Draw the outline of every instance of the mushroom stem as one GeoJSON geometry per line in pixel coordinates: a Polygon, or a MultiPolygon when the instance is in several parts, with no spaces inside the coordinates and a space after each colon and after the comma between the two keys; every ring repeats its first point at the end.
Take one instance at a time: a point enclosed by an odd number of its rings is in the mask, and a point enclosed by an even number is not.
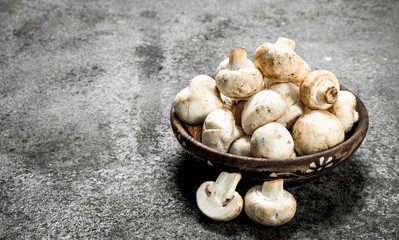
{"type": "Polygon", "coordinates": [[[321,101],[325,102],[329,104],[334,104],[338,97],[338,91],[336,87],[332,84],[327,85],[323,86],[317,90],[317,98],[321,101]]]}
{"type": "Polygon", "coordinates": [[[276,199],[280,198],[283,193],[283,181],[284,183],[283,179],[279,179],[277,180],[265,182],[263,183],[261,191],[263,195],[270,199],[276,199]]]}
{"type": "Polygon", "coordinates": [[[201,184],[196,193],[197,204],[201,212],[208,217],[214,220],[219,221],[228,221],[238,216],[241,212],[243,205],[243,200],[239,193],[234,190],[241,178],[241,173],[232,173],[222,172],[218,177],[216,181],[208,181],[201,184]]]}
{"type": "Polygon", "coordinates": [[[208,190],[211,194],[211,196],[218,200],[218,201],[222,202],[230,200],[234,193],[237,185],[241,178],[241,174],[239,173],[234,173],[222,172],[218,177],[216,180],[213,185],[209,186],[208,190]]]}
{"type": "Polygon", "coordinates": [[[231,51],[229,55],[229,62],[228,69],[231,70],[237,70],[248,67],[247,66],[247,54],[245,50],[243,49],[236,49],[232,51],[231,51]]]}
{"type": "Polygon", "coordinates": [[[289,48],[289,49],[294,50],[296,43],[295,41],[287,38],[281,37],[279,37],[275,44],[278,45],[289,48]]]}

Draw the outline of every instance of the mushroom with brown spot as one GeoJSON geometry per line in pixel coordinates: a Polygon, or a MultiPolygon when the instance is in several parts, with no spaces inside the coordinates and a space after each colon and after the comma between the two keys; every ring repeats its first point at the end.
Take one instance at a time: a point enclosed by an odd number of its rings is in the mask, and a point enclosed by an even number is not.
{"type": "Polygon", "coordinates": [[[204,75],[200,75],[193,78],[190,83],[188,87],[180,91],[175,97],[173,105],[175,112],[180,120],[187,124],[191,125],[195,125],[202,124],[209,113],[216,109],[224,107],[220,98],[220,94],[216,86],[216,83],[214,79],[208,76],[204,75]]]}
{"type": "Polygon", "coordinates": [[[270,226],[278,226],[284,224],[288,222],[294,217],[296,210],[296,201],[292,194],[287,191],[283,189],[283,179],[279,179],[273,181],[265,182],[261,185],[255,186],[250,189],[246,194],[244,200],[245,203],[244,206],[245,211],[248,217],[254,221],[263,225],[270,226]]]}
{"type": "Polygon", "coordinates": [[[259,69],[267,80],[267,84],[268,86],[274,83],[279,82],[291,82],[299,86],[306,76],[310,71],[309,65],[297,54],[293,51],[296,44],[295,41],[286,38],[280,37],[275,44],[271,43],[265,43],[256,49],[254,55],[254,63],[255,67],[259,69]]]}
{"type": "Polygon", "coordinates": [[[208,181],[201,184],[196,193],[196,197],[197,205],[202,213],[208,217],[214,220],[219,221],[228,221],[233,219],[241,213],[243,205],[243,200],[239,193],[235,191],[237,185],[241,178],[241,173],[234,173],[222,172],[215,181],[208,181]]]}
{"type": "Polygon", "coordinates": [[[220,70],[217,74],[215,78],[217,86],[220,92],[228,97],[236,99],[245,99],[262,90],[264,86],[263,77],[260,71],[256,68],[248,66],[247,61],[247,54],[245,50],[241,49],[236,49],[231,51],[229,55],[229,61],[228,68],[220,70]]]}
{"type": "Polygon", "coordinates": [[[323,151],[333,147],[343,142],[345,137],[344,129],[340,121],[331,113],[326,110],[310,110],[310,109],[305,112],[305,114],[297,119],[292,129],[292,135],[295,145],[295,149],[297,153],[301,156],[315,153],[323,151]]]}
{"type": "Polygon", "coordinates": [[[294,153],[294,142],[289,131],[285,127],[280,124],[275,122],[271,122],[257,129],[252,135],[250,144],[251,152],[254,157],[274,159],[283,159],[292,157],[294,153]]]}
{"type": "Polygon", "coordinates": [[[242,137],[233,142],[228,152],[235,155],[252,157],[251,148],[251,136],[245,135],[247,136],[242,136],[242,137]]]}
{"type": "MultiPolygon", "coordinates": [[[[229,57],[225,59],[221,62],[220,63],[217,68],[215,72],[215,77],[219,72],[221,70],[228,69],[229,63],[229,57]]],[[[251,68],[255,68],[254,64],[253,63],[250,59],[246,59],[247,66],[251,68]]]]}
{"type": "Polygon", "coordinates": [[[357,122],[359,117],[357,112],[356,109],[356,97],[351,92],[347,91],[339,91],[338,98],[331,108],[327,109],[332,113],[339,119],[342,124],[344,128],[345,133],[349,132],[352,128],[355,122],[357,122]]]}
{"type": "Polygon", "coordinates": [[[334,104],[338,97],[338,93],[340,90],[340,85],[338,80],[335,75],[331,72],[326,70],[316,70],[309,73],[303,82],[300,87],[300,97],[303,103],[308,107],[315,110],[324,110],[330,108],[334,104]]]}
{"type": "Polygon", "coordinates": [[[269,89],[278,93],[282,96],[285,101],[287,105],[287,109],[283,116],[275,121],[285,126],[287,129],[291,129],[296,120],[302,115],[304,114],[305,110],[305,106],[302,102],[300,98],[299,91],[299,87],[292,83],[288,82],[286,83],[277,83],[272,85],[269,89]]]}
{"type": "Polygon", "coordinates": [[[256,129],[268,123],[276,120],[283,116],[287,108],[287,104],[286,103],[281,95],[271,90],[264,90],[250,97],[246,103],[242,111],[241,118],[241,125],[244,131],[247,135],[251,135],[256,129]]]}
{"type": "Polygon", "coordinates": [[[204,122],[202,132],[202,143],[206,145],[219,151],[226,152],[228,151],[232,142],[246,134],[244,132],[240,126],[235,125],[233,114],[227,109],[222,108],[215,110],[208,115],[204,122]]]}

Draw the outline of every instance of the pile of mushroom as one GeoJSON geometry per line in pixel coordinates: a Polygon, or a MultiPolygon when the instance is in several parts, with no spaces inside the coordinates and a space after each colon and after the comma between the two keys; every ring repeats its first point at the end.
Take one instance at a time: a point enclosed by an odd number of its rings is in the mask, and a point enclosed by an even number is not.
{"type": "Polygon", "coordinates": [[[174,101],[174,109],[180,120],[189,125],[199,125],[202,129],[201,139],[202,143],[219,151],[243,156],[278,159],[290,158],[315,153],[329,149],[345,141],[345,133],[349,132],[358,118],[356,110],[356,97],[348,91],[341,91],[338,79],[332,72],[325,70],[319,70],[311,71],[310,67],[294,50],[296,42],[286,38],[280,37],[276,43],[265,43],[257,48],[254,53],[253,62],[247,58],[247,52],[243,49],[236,49],[231,51],[228,58],[224,59],[217,67],[215,78],[203,75],[193,78],[189,86],[177,94],[174,101]]]}
{"type": "MultiPolygon", "coordinates": [[[[332,72],[325,70],[311,71],[310,67],[294,50],[296,41],[281,37],[274,43],[264,43],[255,50],[253,62],[247,58],[247,52],[243,49],[235,49],[217,66],[214,78],[204,75],[194,76],[188,87],[179,92],[174,99],[173,107],[178,118],[186,124],[187,129],[200,129],[193,136],[207,146],[221,152],[250,157],[273,159],[286,159],[320,152],[336,146],[345,140],[345,134],[351,130],[359,117],[356,111],[356,98],[350,91],[341,91],[338,79],[332,72]]],[[[249,218],[263,225],[274,226],[286,223],[292,219],[296,210],[296,203],[294,197],[283,189],[283,180],[279,179],[271,182],[266,182],[249,190],[243,199],[235,190],[242,174],[222,172],[215,182],[207,181],[197,189],[197,204],[202,213],[212,219],[219,221],[227,221],[239,216],[243,207],[249,218]]]]}

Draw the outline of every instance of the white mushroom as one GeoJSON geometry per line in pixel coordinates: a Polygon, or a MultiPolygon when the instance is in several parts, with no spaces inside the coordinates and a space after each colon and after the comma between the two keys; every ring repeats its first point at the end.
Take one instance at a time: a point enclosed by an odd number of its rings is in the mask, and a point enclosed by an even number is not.
{"type": "Polygon", "coordinates": [[[218,177],[216,181],[208,181],[201,184],[196,193],[196,197],[197,205],[203,214],[210,218],[214,220],[221,221],[228,221],[233,219],[238,216],[241,212],[243,206],[243,202],[242,198],[235,190],[237,185],[241,178],[241,173],[232,173],[222,172],[218,177]]]}
{"type": "Polygon", "coordinates": [[[278,123],[273,122],[265,125],[257,129],[253,134],[251,138],[251,152],[254,157],[274,159],[280,159],[289,158],[293,156],[294,152],[294,142],[289,131],[285,127],[278,123]]]}
{"type": "Polygon", "coordinates": [[[299,87],[292,83],[288,82],[284,83],[275,83],[267,89],[272,90],[280,94],[283,98],[289,107],[290,106],[296,104],[300,101],[299,91],[299,87]]]}
{"type": "Polygon", "coordinates": [[[180,91],[176,96],[173,103],[174,109],[179,119],[185,123],[191,125],[195,125],[202,124],[209,113],[216,109],[221,108],[223,104],[220,98],[220,94],[216,86],[216,83],[214,79],[208,76],[204,75],[200,75],[193,78],[190,83],[188,87],[180,91]]]}
{"type": "Polygon", "coordinates": [[[262,73],[264,77],[268,78],[268,86],[272,83],[279,82],[291,82],[299,86],[306,76],[310,71],[310,67],[306,62],[302,60],[300,56],[296,54],[293,50],[295,46],[295,41],[285,38],[280,37],[275,44],[270,43],[266,43],[262,45],[257,48],[254,54],[254,63],[255,67],[259,69],[262,73]]]}
{"type": "MultiPolygon", "coordinates": [[[[215,77],[219,72],[221,70],[223,70],[228,68],[229,62],[229,58],[227,58],[223,60],[218,66],[215,72],[215,77]]],[[[247,66],[251,68],[255,68],[254,64],[253,63],[250,59],[247,59],[246,62],[247,62],[247,66]]]]}
{"type": "Polygon", "coordinates": [[[340,121],[334,115],[329,112],[325,110],[309,110],[296,121],[292,129],[292,136],[294,140],[296,153],[301,156],[319,152],[326,150],[335,146],[343,142],[345,135],[343,127],[340,121]]]}
{"type": "Polygon", "coordinates": [[[238,139],[244,136],[245,136],[245,134],[243,130],[240,126],[236,125],[234,125],[234,129],[233,138],[231,143],[232,143],[238,139]]]}
{"type": "Polygon", "coordinates": [[[269,89],[274,91],[280,94],[283,98],[287,104],[287,108],[285,114],[276,121],[284,126],[288,129],[291,129],[296,120],[302,115],[303,115],[305,110],[305,106],[300,99],[299,92],[299,87],[292,83],[288,82],[289,83],[277,83],[272,85],[269,89]]]}
{"type": "Polygon", "coordinates": [[[206,118],[203,125],[202,138],[202,143],[210,147],[223,152],[227,152],[234,138],[235,126],[233,114],[229,110],[223,109],[216,109],[209,114],[206,118]]]}
{"type": "Polygon", "coordinates": [[[309,73],[305,79],[300,87],[300,97],[303,103],[308,107],[312,109],[318,110],[320,109],[324,110],[330,108],[334,104],[338,97],[338,93],[340,89],[340,85],[338,80],[335,75],[331,72],[326,70],[316,70],[309,73]]]}
{"type": "Polygon", "coordinates": [[[338,98],[337,100],[329,110],[332,113],[339,119],[342,124],[344,128],[345,133],[349,132],[352,128],[354,123],[358,121],[358,113],[356,110],[356,98],[351,92],[347,91],[339,91],[338,98]]]}
{"type": "Polygon", "coordinates": [[[229,63],[228,68],[219,71],[215,78],[217,86],[220,92],[225,95],[231,98],[238,99],[245,99],[251,96],[262,89],[264,85],[263,78],[261,73],[258,69],[248,66],[247,61],[247,55],[245,50],[241,49],[236,49],[231,51],[229,57],[229,63]]]}
{"type": "Polygon", "coordinates": [[[244,207],[246,213],[250,219],[263,225],[270,226],[278,226],[284,224],[288,222],[294,217],[296,210],[296,201],[292,194],[287,191],[283,189],[283,182],[282,178],[277,180],[268,182],[264,182],[263,185],[253,186],[246,194],[244,200],[245,204],[244,207]]]}
{"type": "Polygon", "coordinates": [[[303,115],[305,111],[305,107],[302,102],[299,104],[293,105],[287,108],[287,109],[284,115],[275,121],[276,122],[281,124],[289,130],[293,129],[292,128],[292,127],[298,118],[303,115]]]}
{"type": "Polygon", "coordinates": [[[241,156],[246,156],[250,157],[252,156],[251,149],[251,136],[244,136],[240,138],[233,142],[229,150],[229,153],[241,156]]]}
{"type": "Polygon", "coordinates": [[[287,108],[287,105],[281,95],[271,90],[264,90],[250,97],[246,103],[242,112],[241,119],[241,124],[244,131],[247,135],[251,135],[256,129],[270,122],[272,122],[283,116],[287,108]]]}

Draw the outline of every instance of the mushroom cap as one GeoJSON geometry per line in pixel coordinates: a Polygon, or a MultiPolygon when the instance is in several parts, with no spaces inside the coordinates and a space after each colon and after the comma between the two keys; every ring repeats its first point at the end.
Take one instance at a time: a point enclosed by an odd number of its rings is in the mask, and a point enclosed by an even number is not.
{"type": "Polygon", "coordinates": [[[206,118],[203,125],[202,139],[202,143],[210,147],[223,152],[227,152],[233,140],[234,136],[235,129],[234,116],[229,110],[225,109],[216,109],[209,114],[206,118]]]}
{"type": "Polygon", "coordinates": [[[292,129],[292,136],[294,140],[296,153],[301,156],[319,152],[326,150],[335,146],[343,142],[345,137],[344,129],[340,121],[334,115],[329,112],[325,110],[309,110],[302,116],[298,118],[294,125],[292,129]]]}
{"type": "Polygon", "coordinates": [[[266,43],[256,48],[254,55],[254,63],[255,67],[259,69],[262,73],[269,81],[274,82],[292,82],[299,86],[303,80],[310,71],[309,65],[304,61],[289,47],[284,46],[280,44],[266,43]]]}
{"type": "Polygon", "coordinates": [[[263,90],[254,95],[250,98],[247,101],[242,112],[241,119],[241,124],[244,131],[247,135],[251,135],[256,129],[270,122],[272,122],[283,116],[287,108],[287,105],[281,95],[271,90],[263,90]]]}
{"type": "Polygon", "coordinates": [[[228,221],[235,218],[241,213],[243,205],[243,200],[241,196],[235,191],[236,186],[241,178],[241,173],[232,173],[222,172],[218,177],[216,181],[208,181],[201,184],[196,193],[196,197],[197,205],[202,213],[208,217],[214,220],[219,221],[228,221]]]}
{"type": "MultiPolygon", "coordinates": [[[[221,70],[223,70],[228,68],[229,63],[229,59],[228,57],[221,62],[220,63],[217,68],[215,72],[215,77],[219,72],[221,70]]],[[[253,63],[250,59],[246,59],[247,66],[250,68],[255,68],[254,64],[253,63]]]]}
{"type": "Polygon", "coordinates": [[[251,151],[253,156],[262,158],[279,159],[289,158],[293,156],[294,150],[294,141],[289,131],[285,127],[280,124],[275,122],[271,122],[257,129],[253,134],[251,138],[251,151]]]}
{"type": "MultiPolygon", "coordinates": [[[[294,217],[296,210],[296,201],[292,194],[285,190],[281,189],[279,194],[275,197],[270,197],[266,195],[262,192],[262,185],[258,185],[253,187],[249,189],[244,198],[244,208],[246,213],[250,219],[263,225],[270,226],[278,226],[284,224],[288,222],[294,217]]],[[[264,184],[271,183],[269,182],[265,182],[264,184]]]]}
{"type": "Polygon", "coordinates": [[[262,74],[258,69],[254,68],[244,68],[234,71],[227,69],[221,70],[216,77],[217,86],[220,92],[229,97],[236,99],[245,99],[249,97],[263,89],[264,84],[262,74]]]}
{"type": "Polygon", "coordinates": [[[330,108],[334,103],[338,97],[338,93],[340,89],[340,85],[338,80],[335,75],[331,72],[326,70],[316,70],[309,73],[303,82],[300,87],[300,97],[303,103],[308,107],[312,109],[319,110],[319,109],[324,110],[330,108]]]}
{"type": "Polygon", "coordinates": [[[329,110],[332,113],[339,119],[343,126],[345,133],[349,132],[352,129],[353,125],[357,120],[356,104],[356,98],[351,92],[347,91],[339,91],[338,98],[337,100],[329,110]]]}
{"type": "Polygon", "coordinates": [[[217,74],[215,78],[217,86],[220,92],[225,95],[231,98],[238,99],[245,99],[251,96],[255,93],[263,89],[264,85],[262,73],[257,69],[247,65],[247,55],[245,50],[241,49],[236,49],[230,52],[228,68],[220,70],[217,74]]]}
{"type": "Polygon", "coordinates": [[[300,101],[299,88],[298,86],[290,82],[287,82],[283,83],[276,83],[272,85],[267,89],[272,90],[280,94],[286,102],[288,107],[289,106],[296,104],[300,101]]]}
{"type": "Polygon", "coordinates": [[[241,127],[237,125],[234,125],[234,129],[233,138],[231,142],[231,143],[244,136],[245,136],[245,133],[241,127]]]}
{"type": "Polygon", "coordinates": [[[232,143],[232,144],[229,150],[229,153],[241,156],[245,156],[252,157],[251,148],[251,136],[250,136],[246,135],[248,136],[243,136],[232,143]]]}
{"type": "Polygon", "coordinates": [[[200,75],[193,78],[190,83],[188,87],[180,91],[175,97],[173,105],[176,113],[180,120],[187,124],[191,125],[195,125],[202,124],[209,113],[216,109],[223,107],[223,104],[220,98],[220,94],[216,86],[216,83],[214,79],[208,76],[204,75],[200,75]]]}
{"type": "Polygon", "coordinates": [[[275,121],[276,122],[281,124],[289,130],[291,130],[294,124],[298,118],[304,114],[306,106],[301,102],[298,102],[298,104],[293,105],[287,108],[287,109],[284,115],[275,121]]]}
{"type": "Polygon", "coordinates": [[[305,110],[305,106],[300,99],[299,91],[299,87],[292,83],[289,82],[285,83],[277,83],[272,85],[269,89],[274,91],[280,94],[283,98],[287,104],[287,109],[283,116],[275,121],[285,126],[287,129],[291,129],[295,122],[300,116],[304,114],[305,110]]]}

